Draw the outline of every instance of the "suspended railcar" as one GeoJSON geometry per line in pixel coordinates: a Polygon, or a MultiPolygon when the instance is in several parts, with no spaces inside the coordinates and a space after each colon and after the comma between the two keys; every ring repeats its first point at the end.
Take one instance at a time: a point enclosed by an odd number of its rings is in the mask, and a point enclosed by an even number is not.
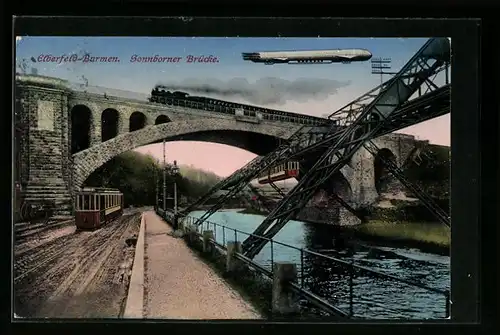
{"type": "Polygon", "coordinates": [[[287,179],[291,178],[295,178],[299,176],[300,164],[296,161],[291,161],[286,163],[275,166],[264,172],[258,179],[258,184],[269,184],[269,183],[287,179]]]}
{"type": "Polygon", "coordinates": [[[75,224],[78,229],[83,230],[88,230],[97,229],[121,216],[123,213],[123,195],[118,189],[102,188],[84,188],[82,191],[76,194],[75,203],[75,224]]]}

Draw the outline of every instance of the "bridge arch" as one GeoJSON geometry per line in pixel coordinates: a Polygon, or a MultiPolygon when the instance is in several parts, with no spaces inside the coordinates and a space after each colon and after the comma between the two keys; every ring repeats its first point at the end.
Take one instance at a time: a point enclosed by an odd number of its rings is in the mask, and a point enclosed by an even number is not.
{"type": "MultiPolygon", "coordinates": [[[[73,184],[75,188],[81,187],[92,172],[117,155],[144,145],[158,142],[164,139],[168,141],[181,140],[202,140],[236,146],[243,148],[249,144],[270,143],[271,138],[277,146],[278,139],[286,140],[297,130],[295,127],[285,128],[278,125],[263,124],[257,125],[249,123],[239,122],[233,119],[219,119],[214,122],[207,122],[204,118],[195,120],[186,120],[161,124],[119,135],[107,141],[91,147],[83,151],[73,155],[73,184]],[[238,136],[244,139],[238,144],[238,136]],[[252,140],[247,140],[249,135],[252,140]],[[255,138],[261,140],[256,142],[255,138]]],[[[274,147],[269,147],[267,151],[271,151],[274,147]]]]}
{"type": "Polygon", "coordinates": [[[171,122],[170,118],[167,116],[163,114],[157,117],[155,121],[155,125],[162,124],[166,123],[171,122]]]}
{"type": "Polygon", "coordinates": [[[353,195],[353,192],[351,186],[349,182],[344,175],[340,172],[339,172],[333,175],[331,181],[331,186],[334,193],[341,197],[344,200],[349,203],[352,199],[353,195]]]}
{"type": "Polygon", "coordinates": [[[92,116],[93,114],[90,108],[84,105],[80,104],[72,107],[70,114],[71,124],[71,153],[74,154],[83,150],[89,148],[91,140],[91,132],[92,126],[94,121],[92,116]]]}
{"type": "Polygon", "coordinates": [[[145,127],[147,123],[147,118],[145,114],[141,112],[136,111],[131,114],[129,118],[129,131],[132,132],[139,130],[145,127]]]}
{"type": "Polygon", "coordinates": [[[378,194],[388,193],[396,191],[396,185],[397,179],[392,175],[384,162],[390,161],[397,164],[397,158],[395,154],[390,149],[386,148],[381,148],[375,156],[373,161],[374,167],[374,176],[375,188],[378,194]]]}
{"type": "Polygon", "coordinates": [[[120,118],[119,113],[116,109],[108,108],[102,112],[101,117],[101,138],[102,142],[106,141],[117,136],[119,132],[119,120],[120,118]]]}

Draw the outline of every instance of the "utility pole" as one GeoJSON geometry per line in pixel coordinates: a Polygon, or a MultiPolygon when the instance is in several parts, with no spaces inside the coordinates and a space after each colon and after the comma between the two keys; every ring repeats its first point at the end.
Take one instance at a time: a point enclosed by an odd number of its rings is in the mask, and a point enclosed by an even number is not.
{"type": "Polygon", "coordinates": [[[381,85],[382,83],[383,85],[383,75],[386,74],[396,74],[392,72],[384,71],[385,70],[390,70],[392,65],[391,62],[392,62],[391,58],[383,58],[377,57],[379,58],[372,58],[371,63],[372,70],[372,74],[380,74],[381,85]]]}
{"type": "Polygon", "coordinates": [[[175,159],[174,162],[174,182],[174,215],[177,215],[177,189],[176,178],[178,171],[177,163],[175,159]]]}
{"type": "Polygon", "coordinates": [[[166,211],[166,162],[165,143],[165,139],[163,139],[163,209],[165,213],[166,211]]]}
{"type": "Polygon", "coordinates": [[[160,166],[159,161],[160,160],[156,160],[157,165],[155,167],[154,171],[155,189],[155,202],[156,206],[155,209],[158,210],[159,208],[159,188],[158,181],[159,183],[158,174],[158,167],[160,166]]]}

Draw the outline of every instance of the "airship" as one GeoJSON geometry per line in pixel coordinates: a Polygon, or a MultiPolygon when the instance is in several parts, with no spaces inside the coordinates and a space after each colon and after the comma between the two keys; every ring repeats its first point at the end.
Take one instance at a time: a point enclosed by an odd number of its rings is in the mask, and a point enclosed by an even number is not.
{"type": "Polygon", "coordinates": [[[250,61],[257,63],[263,63],[269,65],[280,63],[297,64],[316,64],[339,63],[347,63],[365,61],[369,60],[373,55],[368,50],[362,49],[335,49],[333,50],[320,50],[298,51],[284,51],[262,52],[242,53],[243,60],[250,61]]]}

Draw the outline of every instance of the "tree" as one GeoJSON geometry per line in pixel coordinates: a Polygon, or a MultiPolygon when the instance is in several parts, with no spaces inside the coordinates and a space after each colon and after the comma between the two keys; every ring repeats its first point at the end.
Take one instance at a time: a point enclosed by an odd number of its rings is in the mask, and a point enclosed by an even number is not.
{"type": "MultiPolygon", "coordinates": [[[[156,160],[151,155],[146,155],[131,151],[116,157],[106,163],[92,174],[85,183],[87,186],[116,188],[123,192],[125,204],[137,206],[152,205],[156,204],[156,187],[157,185],[161,199],[163,184],[163,166],[158,164],[156,160]]],[[[175,179],[177,184],[178,194],[187,197],[188,201],[192,201],[206,193],[220,178],[215,174],[191,167],[180,166],[180,175],[173,176],[171,165],[167,165],[166,170],[166,176],[167,194],[172,195],[173,191],[172,186],[175,179]]]]}

